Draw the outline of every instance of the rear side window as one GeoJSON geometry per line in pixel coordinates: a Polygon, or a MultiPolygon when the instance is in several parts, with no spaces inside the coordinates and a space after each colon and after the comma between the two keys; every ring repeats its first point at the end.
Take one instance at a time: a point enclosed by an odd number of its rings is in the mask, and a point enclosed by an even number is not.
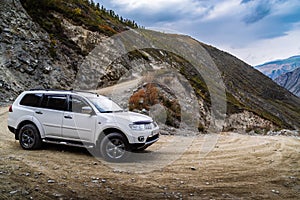
{"type": "Polygon", "coordinates": [[[26,94],[22,99],[20,102],[20,105],[35,107],[39,107],[41,99],[42,99],[42,94],[26,94]]]}
{"type": "Polygon", "coordinates": [[[66,104],[67,96],[65,95],[44,95],[41,105],[42,108],[52,109],[55,110],[59,110],[63,111],[67,110],[67,102],[66,104]]]}

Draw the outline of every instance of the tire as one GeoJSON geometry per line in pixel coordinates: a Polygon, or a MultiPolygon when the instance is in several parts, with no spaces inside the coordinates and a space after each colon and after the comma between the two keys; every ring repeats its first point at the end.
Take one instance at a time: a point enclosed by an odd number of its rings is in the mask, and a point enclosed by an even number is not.
{"type": "Polygon", "coordinates": [[[19,132],[19,142],[22,148],[26,150],[32,150],[41,148],[42,142],[38,129],[32,124],[27,124],[22,127],[21,128],[19,132]]]}
{"type": "Polygon", "coordinates": [[[113,162],[121,162],[125,161],[128,157],[130,153],[129,151],[130,151],[129,145],[126,139],[122,134],[118,133],[111,133],[104,137],[100,143],[100,152],[102,156],[106,161],[113,162]]]}

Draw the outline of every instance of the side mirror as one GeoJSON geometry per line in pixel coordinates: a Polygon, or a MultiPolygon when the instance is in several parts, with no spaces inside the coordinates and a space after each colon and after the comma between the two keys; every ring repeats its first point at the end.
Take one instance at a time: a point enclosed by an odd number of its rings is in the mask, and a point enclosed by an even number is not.
{"type": "Polygon", "coordinates": [[[87,106],[83,107],[82,108],[82,113],[85,114],[92,114],[93,111],[91,107],[87,106]]]}

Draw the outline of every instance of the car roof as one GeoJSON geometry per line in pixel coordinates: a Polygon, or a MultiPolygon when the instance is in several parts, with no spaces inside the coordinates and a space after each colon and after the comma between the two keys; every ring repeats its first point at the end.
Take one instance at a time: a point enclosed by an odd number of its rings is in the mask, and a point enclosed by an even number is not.
{"type": "Polygon", "coordinates": [[[36,94],[40,93],[47,94],[67,94],[71,95],[72,94],[76,94],[81,95],[87,97],[97,97],[101,96],[102,97],[106,97],[101,95],[100,95],[96,93],[88,91],[84,91],[70,90],[46,90],[48,89],[44,90],[40,89],[36,90],[35,89],[33,90],[25,91],[25,93],[30,94],[36,94]]]}

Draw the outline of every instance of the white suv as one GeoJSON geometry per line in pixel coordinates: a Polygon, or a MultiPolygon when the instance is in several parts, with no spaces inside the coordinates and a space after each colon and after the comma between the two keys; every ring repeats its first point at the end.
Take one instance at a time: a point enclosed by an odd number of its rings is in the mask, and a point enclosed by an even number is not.
{"type": "Polygon", "coordinates": [[[132,112],[125,112],[115,103],[106,97],[93,93],[74,91],[35,90],[22,92],[9,109],[8,126],[9,130],[15,134],[15,139],[19,141],[22,148],[30,150],[40,148],[43,142],[98,149],[103,157],[109,161],[121,161],[127,158],[130,151],[139,150],[143,150],[154,143],[159,139],[159,128],[152,118],[145,115],[132,112]]]}

